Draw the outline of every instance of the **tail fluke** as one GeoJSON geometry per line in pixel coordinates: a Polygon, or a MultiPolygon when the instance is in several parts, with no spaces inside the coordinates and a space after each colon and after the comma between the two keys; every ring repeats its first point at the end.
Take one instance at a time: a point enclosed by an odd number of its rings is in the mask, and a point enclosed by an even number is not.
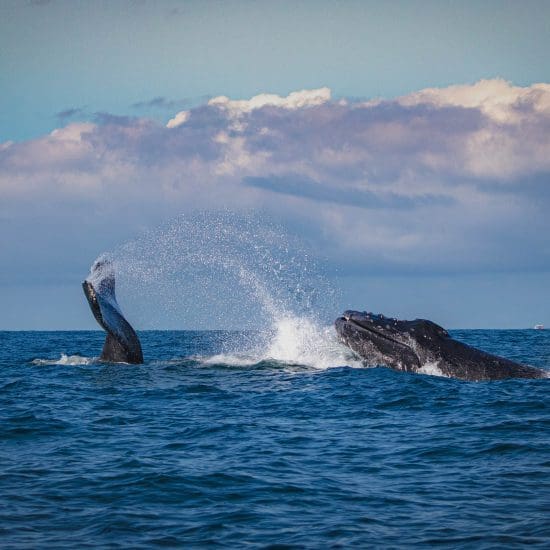
{"type": "Polygon", "coordinates": [[[115,289],[115,278],[112,262],[106,258],[100,257],[92,266],[90,274],[82,284],[84,292],[96,321],[108,334],[100,358],[101,360],[111,362],[123,362],[135,364],[143,363],[143,356],[140,342],[134,330],[124,317],[116,300],[115,289]]]}

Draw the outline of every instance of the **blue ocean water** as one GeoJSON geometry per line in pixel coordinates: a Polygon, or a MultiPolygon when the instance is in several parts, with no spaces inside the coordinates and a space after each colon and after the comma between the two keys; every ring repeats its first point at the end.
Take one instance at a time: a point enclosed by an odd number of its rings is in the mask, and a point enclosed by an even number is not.
{"type": "MultiPolygon", "coordinates": [[[[264,344],[264,350],[239,353],[256,335],[227,332],[140,332],[146,365],[101,364],[92,359],[99,354],[105,336],[102,332],[0,332],[0,544],[2,548],[44,547],[63,548],[85,547],[132,548],[170,547],[287,548],[448,546],[454,548],[550,547],[550,413],[548,405],[549,379],[472,383],[432,376],[398,373],[385,368],[361,368],[332,344],[315,353],[314,345],[292,342],[291,328],[282,340],[264,344]]],[[[550,369],[550,331],[454,331],[452,336],[488,351],[550,369]]]]}

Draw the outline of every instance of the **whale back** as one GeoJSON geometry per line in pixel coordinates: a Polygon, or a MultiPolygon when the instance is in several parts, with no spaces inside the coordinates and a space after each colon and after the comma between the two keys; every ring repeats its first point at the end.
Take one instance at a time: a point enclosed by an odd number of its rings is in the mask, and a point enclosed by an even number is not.
{"type": "Polygon", "coordinates": [[[381,364],[397,370],[412,372],[423,372],[424,367],[429,366],[438,370],[445,376],[471,381],[492,380],[500,380],[510,378],[542,378],[546,376],[543,370],[527,365],[523,365],[506,358],[496,356],[468,345],[452,338],[444,328],[427,319],[401,320],[367,312],[348,310],[334,322],[339,339],[369,364],[381,364]]]}

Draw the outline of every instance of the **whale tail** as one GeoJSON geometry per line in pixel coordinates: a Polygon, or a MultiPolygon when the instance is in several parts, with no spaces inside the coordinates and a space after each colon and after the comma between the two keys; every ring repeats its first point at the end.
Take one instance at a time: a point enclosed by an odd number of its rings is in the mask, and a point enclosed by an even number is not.
{"type": "Polygon", "coordinates": [[[143,356],[140,341],[134,330],[123,315],[116,299],[114,270],[111,261],[101,256],[92,266],[90,274],[82,284],[84,292],[96,321],[107,333],[100,360],[111,362],[122,362],[136,364],[143,364],[143,356]]]}

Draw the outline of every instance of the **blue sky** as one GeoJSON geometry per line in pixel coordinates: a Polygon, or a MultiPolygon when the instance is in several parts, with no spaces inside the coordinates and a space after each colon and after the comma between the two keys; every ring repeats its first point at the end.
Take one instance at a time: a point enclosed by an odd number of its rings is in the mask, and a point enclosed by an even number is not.
{"type": "Polygon", "coordinates": [[[0,10],[0,41],[2,81],[0,139],[25,139],[49,131],[59,124],[54,114],[76,108],[120,114],[140,114],[132,105],[158,97],[199,102],[203,96],[226,95],[235,98],[247,98],[262,92],[285,94],[299,89],[329,86],[336,97],[393,97],[428,87],[473,82],[484,78],[501,77],[520,86],[546,80],[550,9],[548,2],[467,1],[379,2],[358,1],[264,2],[242,1],[159,2],[139,1],[96,2],[3,0],[0,10]]]}
{"type": "MultiPolygon", "coordinates": [[[[326,274],[341,291],[339,307],[369,308],[404,317],[429,317],[449,327],[521,327],[550,321],[548,218],[550,203],[550,93],[547,54],[550,49],[549,2],[147,2],[68,2],[54,1],[2,2],[0,9],[0,206],[1,250],[0,298],[4,304],[0,329],[94,328],[78,285],[95,256],[183,213],[205,210],[263,211],[302,239],[321,260],[326,274]]],[[[187,308],[176,328],[206,327],[209,323],[187,308]]],[[[136,310],[138,328],[161,326],[159,318],[152,324],[136,310]]],[[[133,303],[128,297],[123,307],[132,313],[133,303]]]]}

